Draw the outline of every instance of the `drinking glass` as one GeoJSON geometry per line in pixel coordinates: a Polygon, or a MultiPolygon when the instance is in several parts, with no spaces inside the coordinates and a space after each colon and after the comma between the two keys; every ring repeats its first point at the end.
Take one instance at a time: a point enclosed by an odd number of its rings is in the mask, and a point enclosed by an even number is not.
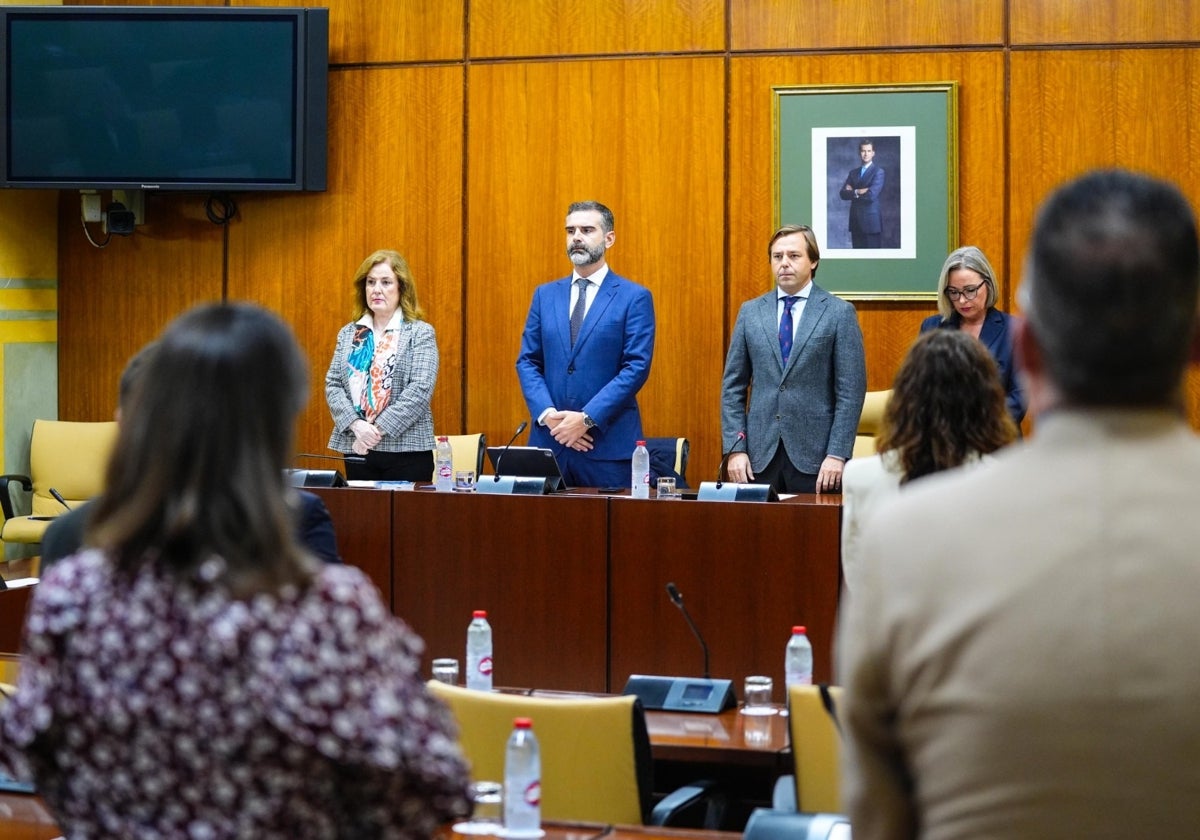
{"type": "Polygon", "coordinates": [[[754,715],[748,715],[745,719],[743,729],[743,737],[746,744],[757,747],[766,747],[770,745],[772,738],[772,722],[770,716],[754,715]]]}
{"type": "Polygon", "coordinates": [[[476,479],[475,472],[471,470],[460,470],[455,473],[455,477],[454,490],[461,492],[472,492],[476,490],[476,479]]]}
{"type": "Polygon", "coordinates": [[[457,659],[451,658],[438,658],[433,660],[432,665],[432,676],[435,680],[457,686],[459,678],[459,664],[457,659]]]}
{"type": "Polygon", "coordinates": [[[677,491],[676,482],[673,477],[660,477],[657,482],[656,495],[658,499],[667,500],[678,500],[682,498],[681,494],[677,491]]]}
{"type": "Polygon", "coordinates": [[[472,802],[472,814],[468,820],[456,823],[451,827],[455,833],[467,835],[499,835],[502,831],[503,807],[503,787],[501,783],[493,781],[477,781],[470,784],[470,794],[472,802]]]}
{"type": "Polygon", "coordinates": [[[771,704],[773,681],[770,676],[753,675],[745,677],[744,688],[744,704],[741,713],[749,715],[769,715],[777,712],[771,704]]]}

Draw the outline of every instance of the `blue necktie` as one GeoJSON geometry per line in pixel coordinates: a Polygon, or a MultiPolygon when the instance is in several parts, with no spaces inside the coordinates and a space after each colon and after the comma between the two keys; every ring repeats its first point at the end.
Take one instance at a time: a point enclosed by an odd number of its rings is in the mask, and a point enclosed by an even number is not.
{"type": "Polygon", "coordinates": [[[864,176],[867,167],[865,166],[864,166],[860,168],[860,178],[864,176]]]}
{"type": "Polygon", "coordinates": [[[570,317],[570,334],[571,344],[573,347],[584,319],[586,307],[586,293],[587,287],[590,281],[582,277],[575,280],[578,291],[578,295],[570,317]]]}
{"type": "Polygon", "coordinates": [[[793,341],[793,329],[792,308],[795,302],[802,299],[798,296],[784,296],[784,308],[779,327],[779,341],[783,364],[787,365],[793,341]]]}

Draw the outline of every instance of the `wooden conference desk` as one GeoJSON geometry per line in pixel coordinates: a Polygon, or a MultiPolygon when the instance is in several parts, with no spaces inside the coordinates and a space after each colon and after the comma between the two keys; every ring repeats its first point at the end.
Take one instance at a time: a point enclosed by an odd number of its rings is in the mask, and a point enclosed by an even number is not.
{"type": "Polygon", "coordinates": [[[0,590],[0,652],[18,652],[19,644],[25,616],[33,587],[22,587],[17,589],[8,589],[0,590]]]}
{"type": "Polygon", "coordinates": [[[496,683],[588,692],[620,692],[630,674],[698,675],[704,671],[702,649],[664,590],[667,582],[675,582],[711,650],[711,674],[732,679],[738,695],[747,674],[769,674],[783,686],[783,651],[793,624],[806,624],[813,645],[815,680],[830,681],[832,636],[840,583],[840,496],[801,496],[779,503],[638,500],[581,493],[547,496],[512,496],[339,488],[317,490],[332,513],[343,558],[365,569],[391,599],[391,608],[427,641],[427,657],[464,657],[466,628],[473,609],[486,609],[495,635],[496,683]]]}
{"type": "MultiPolygon", "coordinates": [[[[609,825],[600,823],[544,822],[542,826],[545,832],[544,840],[606,840],[736,840],[742,836],[738,833],[695,829],[682,829],[648,826],[609,825]]],[[[436,840],[449,840],[463,836],[454,834],[448,826],[436,832],[436,840]]]]}
{"type": "MultiPolygon", "coordinates": [[[[638,826],[614,826],[586,823],[548,823],[543,824],[546,833],[545,840],[597,840],[602,837],[608,840],[733,840],[740,835],[725,832],[638,826]]],[[[0,840],[50,840],[61,836],[61,831],[43,801],[35,795],[7,793],[0,793],[0,840]]],[[[447,827],[440,830],[435,836],[442,840],[459,837],[447,827]]]]}
{"type": "MultiPolygon", "coordinates": [[[[498,683],[574,691],[619,692],[630,674],[699,675],[703,670],[702,650],[663,587],[675,581],[711,649],[711,673],[732,679],[739,695],[744,676],[754,673],[773,675],[781,698],[783,649],[792,624],[806,623],[813,644],[815,679],[828,682],[832,673],[830,652],[840,581],[839,552],[840,496],[800,496],[783,503],[663,501],[581,494],[531,497],[339,488],[318,490],[334,518],[340,554],[369,573],[397,613],[427,641],[427,656],[464,656],[466,627],[473,609],[488,609],[494,630],[498,683]]],[[[0,592],[0,650],[16,650],[30,589],[0,592]]]]}

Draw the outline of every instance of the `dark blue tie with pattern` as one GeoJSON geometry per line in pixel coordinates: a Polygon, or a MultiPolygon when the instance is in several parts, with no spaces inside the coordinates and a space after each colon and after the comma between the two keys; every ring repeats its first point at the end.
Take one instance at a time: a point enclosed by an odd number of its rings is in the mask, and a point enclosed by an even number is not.
{"type": "Polygon", "coordinates": [[[586,293],[587,287],[590,281],[584,278],[580,278],[575,281],[578,289],[578,296],[570,317],[570,336],[572,347],[576,341],[580,329],[584,320],[586,305],[586,293]]]}
{"type": "Polygon", "coordinates": [[[793,326],[792,309],[795,302],[801,298],[798,296],[785,296],[783,313],[779,325],[779,341],[783,364],[786,366],[791,352],[793,340],[793,326]]]}

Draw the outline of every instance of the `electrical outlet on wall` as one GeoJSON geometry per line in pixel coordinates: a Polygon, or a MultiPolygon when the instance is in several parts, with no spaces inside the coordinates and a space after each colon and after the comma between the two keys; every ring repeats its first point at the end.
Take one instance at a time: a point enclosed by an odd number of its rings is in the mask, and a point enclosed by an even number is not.
{"type": "Polygon", "coordinates": [[[102,208],[101,197],[97,191],[81,191],[81,210],[84,223],[93,223],[102,221],[102,208]]]}

